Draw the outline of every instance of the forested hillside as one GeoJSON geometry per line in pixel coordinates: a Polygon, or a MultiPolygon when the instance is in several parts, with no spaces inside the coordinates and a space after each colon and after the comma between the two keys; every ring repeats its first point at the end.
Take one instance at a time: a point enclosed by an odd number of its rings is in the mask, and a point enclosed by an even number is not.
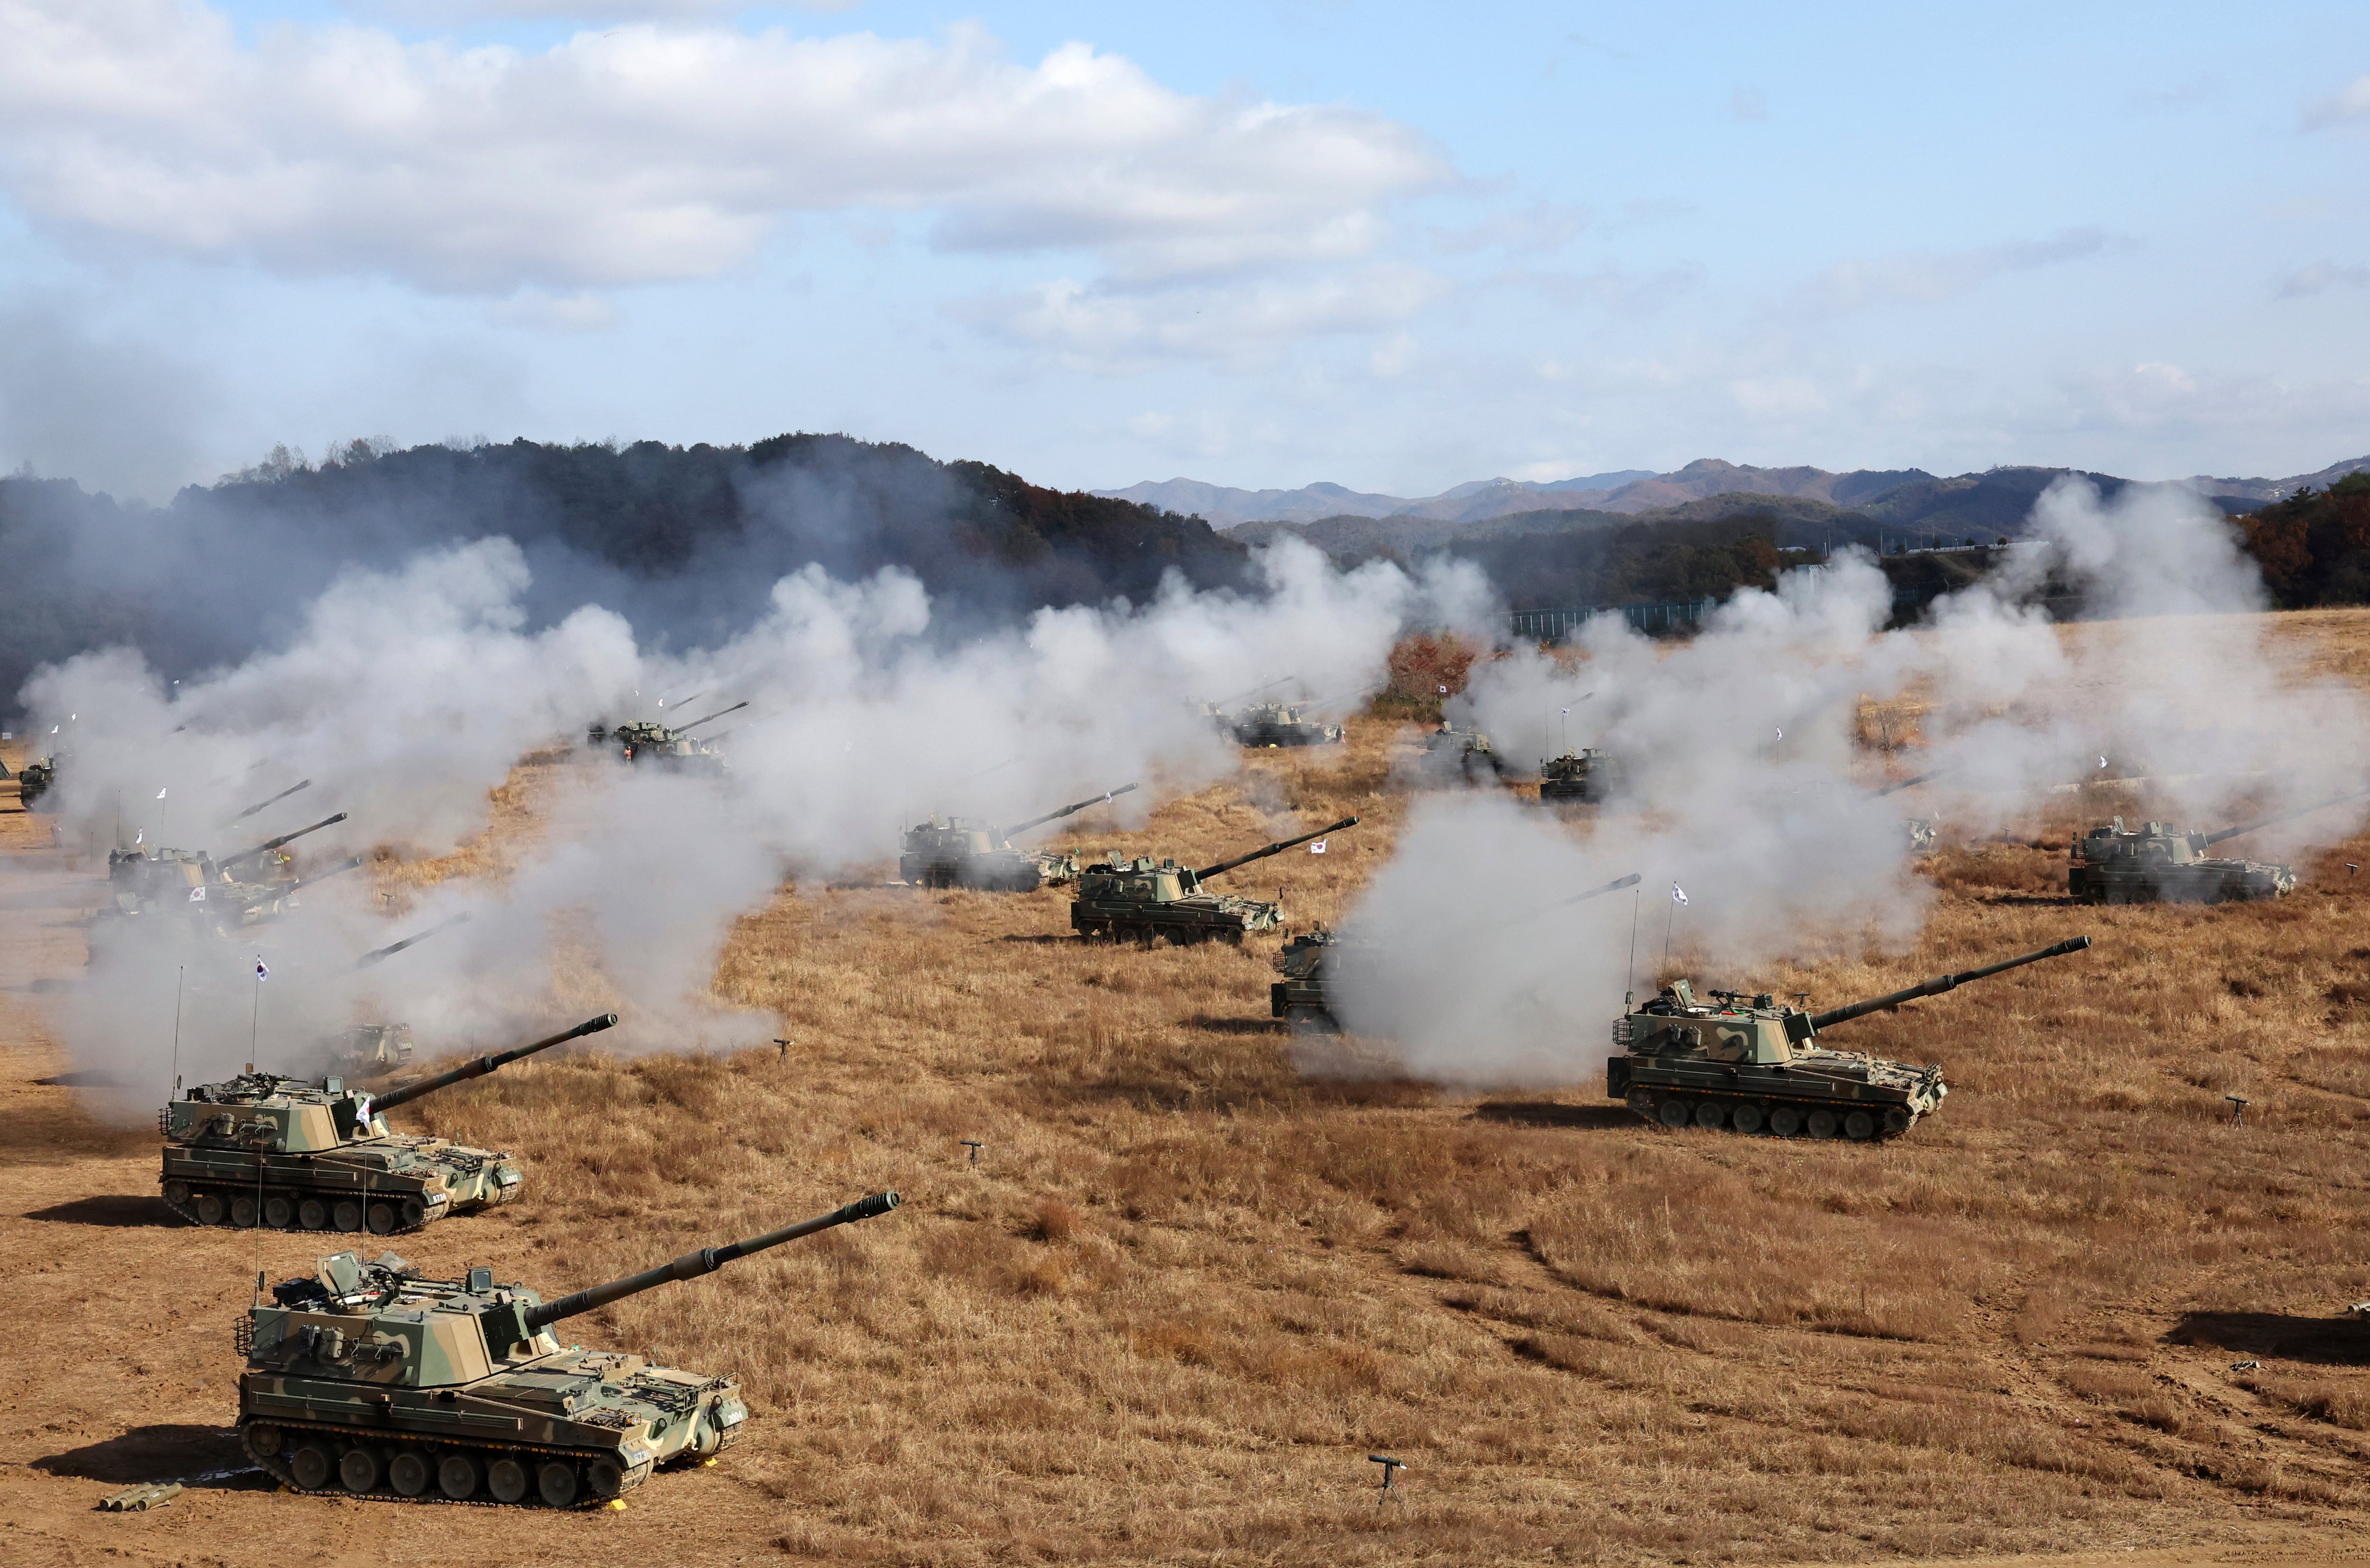
{"type": "Polygon", "coordinates": [[[211,486],[188,488],[163,508],[121,504],[63,480],[0,480],[0,708],[37,663],[111,641],[132,641],[174,675],[275,642],[342,569],[395,564],[423,548],[503,535],[521,546],[535,578],[525,607],[538,620],[593,601],[625,613],[646,639],[710,641],[761,614],[774,582],[812,562],[846,580],[894,566],[913,572],[931,592],[938,623],[953,629],[1053,605],[1150,596],[1171,568],[1200,587],[1240,582],[1249,555],[1201,521],[1123,501],[1045,489],[983,463],[942,463],[904,445],[791,433],[744,447],[535,444],[382,450],[356,442],[315,467],[286,453],[211,486]]]}

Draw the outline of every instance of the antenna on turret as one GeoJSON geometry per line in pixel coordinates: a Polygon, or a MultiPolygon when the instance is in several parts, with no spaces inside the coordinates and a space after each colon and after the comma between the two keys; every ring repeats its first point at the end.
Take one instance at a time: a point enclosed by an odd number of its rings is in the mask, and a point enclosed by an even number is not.
{"type": "Polygon", "coordinates": [[[1625,1014],[1630,1010],[1634,1002],[1634,984],[1635,952],[1642,893],[1642,885],[1633,888],[1633,920],[1628,967],[1625,973],[1625,1014]]]}
{"type": "Polygon", "coordinates": [[[178,1070],[178,1049],[181,1020],[182,994],[186,972],[186,964],[177,967],[176,1003],[172,1045],[173,1092],[178,1093],[180,1088],[180,1077],[178,1070]]]}

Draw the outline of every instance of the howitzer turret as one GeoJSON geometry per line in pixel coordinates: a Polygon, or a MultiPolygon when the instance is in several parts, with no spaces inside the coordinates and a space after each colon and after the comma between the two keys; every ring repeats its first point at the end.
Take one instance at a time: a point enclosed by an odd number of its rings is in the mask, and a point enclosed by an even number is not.
{"type": "Polygon", "coordinates": [[[1813,1043],[1824,1029],[2037,962],[2082,951],[2091,944],[2087,935],[1976,969],[1937,976],[1914,986],[1819,1012],[1777,1005],[1772,995],[1713,991],[1699,1002],[1687,980],[1679,979],[1614,1023],[1616,1053],[1607,1063],[1607,1091],[1646,1119],[1674,1130],[1688,1127],[1823,1138],[1839,1135],[1856,1141],[1899,1136],[1939,1107],[1948,1091],[1939,1065],[1923,1067],[1826,1049],[1813,1043]]]}
{"type": "Polygon", "coordinates": [[[896,1208],[897,1194],[884,1191],[820,1216],[546,1302],[522,1284],[496,1286],[491,1268],[472,1267],[461,1280],[433,1281],[391,1252],[368,1261],[351,1251],[322,1258],[312,1275],[284,1281],[238,1325],[247,1365],[239,1384],[239,1430],[246,1453],[294,1491],[566,1508],[610,1503],[664,1466],[708,1460],[736,1441],[748,1413],[736,1379],[651,1366],[642,1355],[559,1345],[549,1326],[664,1284],[700,1277],[740,1257],[896,1208]]]}
{"type": "Polygon", "coordinates": [[[1248,853],[1191,872],[1192,879],[1198,882],[1237,869],[1250,862],[1278,854],[1283,850],[1357,824],[1360,819],[1352,814],[1319,829],[1288,839],[1275,842],[1248,853]]]}
{"type": "Polygon", "coordinates": [[[1321,828],[1199,870],[1179,867],[1172,859],[1156,863],[1146,857],[1123,861],[1115,858],[1087,867],[1079,878],[1079,892],[1071,911],[1072,928],[1085,938],[1150,941],[1164,936],[1180,944],[1214,938],[1238,943],[1247,932],[1274,929],[1281,921],[1282,902],[1264,902],[1208,892],[1201,885],[1208,879],[1358,824],[1352,815],[1321,828]]]}
{"type": "Polygon", "coordinates": [[[555,1046],[614,1027],[619,1021],[616,1013],[604,1013],[569,1030],[508,1051],[484,1055],[444,1072],[407,1084],[375,1098],[374,1112],[382,1113],[457,1083],[489,1074],[513,1062],[555,1046]]]}
{"type": "Polygon", "coordinates": [[[2075,898],[2092,903],[2191,902],[2211,903],[2249,901],[2277,897],[2294,890],[2298,881],[2292,866],[2205,855],[2213,845],[2370,794],[2354,790],[2272,816],[2211,833],[2185,832],[2153,820],[2138,829],[2127,828],[2121,817],[2095,827],[2072,844],[2067,892],[2075,898]]]}
{"type": "Polygon", "coordinates": [[[165,1138],[160,1182],[167,1207],[200,1225],[388,1233],[420,1228],[451,1215],[507,1203],[515,1195],[523,1174],[509,1154],[459,1146],[447,1139],[390,1133],[382,1118],[386,1111],[552,1046],[610,1028],[617,1016],[606,1013],[563,1032],[402,1086],[377,1099],[333,1076],[316,1082],[251,1069],[235,1078],[178,1091],[158,1116],[165,1138]]]}

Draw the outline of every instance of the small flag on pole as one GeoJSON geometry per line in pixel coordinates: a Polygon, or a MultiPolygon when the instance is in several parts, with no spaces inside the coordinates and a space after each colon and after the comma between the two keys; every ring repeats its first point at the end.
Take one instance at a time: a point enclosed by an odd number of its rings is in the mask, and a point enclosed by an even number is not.
{"type": "Polygon", "coordinates": [[[1321,854],[1326,852],[1326,839],[1318,839],[1310,845],[1310,853],[1315,854],[1321,854]]]}
{"type": "Polygon", "coordinates": [[[1685,905],[1688,904],[1688,897],[1679,884],[1674,882],[1673,886],[1673,900],[1676,905],[1685,905]]]}
{"type": "Polygon", "coordinates": [[[2106,768],[2109,765],[2109,760],[2104,755],[2100,755],[2098,765],[2100,769],[2106,768]]]}
{"type": "Polygon", "coordinates": [[[1778,741],[1782,741],[1784,737],[1784,732],[1781,727],[1777,727],[1776,732],[1776,737],[1778,741]]]}
{"type": "Polygon", "coordinates": [[[1440,694],[1446,695],[1449,689],[1444,685],[1438,687],[1440,694]]]}
{"type": "Polygon", "coordinates": [[[160,788],[156,799],[161,801],[167,797],[167,788],[160,788]]]}
{"type": "Polygon", "coordinates": [[[206,897],[206,891],[203,885],[191,888],[188,902],[204,902],[206,897]]]}
{"type": "Polygon", "coordinates": [[[255,974],[259,983],[268,979],[270,973],[265,963],[259,958],[255,966],[255,974]]]}

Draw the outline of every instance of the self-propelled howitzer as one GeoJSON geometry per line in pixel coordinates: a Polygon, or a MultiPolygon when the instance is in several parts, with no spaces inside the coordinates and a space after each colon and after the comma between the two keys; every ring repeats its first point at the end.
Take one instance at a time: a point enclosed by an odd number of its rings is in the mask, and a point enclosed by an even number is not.
{"type": "Polygon", "coordinates": [[[1133,782],[1009,826],[995,826],[958,816],[942,819],[935,815],[906,832],[900,861],[900,879],[908,884],[934,888],[960,887],[982,891],[1025,892],[1074,881],[1079,871],[1076,855],[1020,851],[1010,844],[1011,836],[1105,802],[1139,787],[1133,782]]]}
{"type": "Polygon", "coordinates": [[[1202,884],[1209,879],[1358,824],[1354,814],[1317,829],[1198,870],[1179,866],[1171,859],[1156,863],[1147,857],[1122,861],[1115,858],[1087,867],[1080,876],[1070,918],[1074,930],[1089,939],[1126,939],[1147,942],[1163,936],[1182,944],[1214,938],[1237,944],[1247,932],[1272,930],[1281,921],[1282,905],[1205,892],[1202,884]]]}
{"type": "Polygon", "coordinates": [[[1649,1120],[1675,1130],[1687,1126],[1823,1138],[1842,1135],[1853,1140],[1897,1136],[1939,1107],[1948,1091],[1939,1066],[1922,1067],[1820,1047],[1815,1039],[1824,1030],[2031,963],[2087,949],[2091,940],[2083,935],[1987,966],[1938,976],[1898,991],[1817,1013],[1777,1005],[1772,996],[1711,991],[1708,1002],[1698,1002],[1687,980],[1680,979],[1614,1024],[1615,1054],[1607,1063],[1607,1093],[1649,1120]]]}
{"type": "Polygon", "coordinates": [[[701,1277],[741,1257],[894,1209],[899,1196],[885,1191],[820,1216],[738,1242],[687,1253],[664,1265],[549,1301],[523,1286],[496,1286],[490,1268],[470,1268],[463,1280],[432,1281],[390,1252],[368,1262],[353,1251],[323,1258],[314,1274],[282,1283],[239,1323],[241,1441],[248,1456],[297,1491],[569,1508],[616,1500],[662,1466],[708,1459],[737,1440],[747,1412],[736,1378],[651,1366],[642,1355],[561,1347],[550,1327],[662,1285],[701,1277]]]}
{"type": "Polygon", "coordinates": [[[201,1225],[389,1233],[419,1229],[445,1216],[512,1202],[523,1177],[513,1157],[431,1136],[391,1134],[382,1117],[387,1111],[539,1052],[612,1027],[617,1015],[604,1014],[542,1041],[478,1058],[375,1098],[333,1077],[314,1082],[256,1070],[178,1094],[158,1116],[164,1136],[161,1180],[164,1200],[174,1212],[201,1225]]]}
{"type": "Polygon", "coordinates": [[[2369,791],[2355,790],[2272,816],[2211,833],[2186,832],[2152,820],[2137,830],[2126,828],[2121,817],[2094,828],[2072,845],[2068,878],[2069,895],[2088,903],[2197,902],[2205,903],[2249,901],[2277,897],[2294,890],[2298,881],[2291,866],[2205,855],[2213,845],[2361,797],[2369,791]]]}

